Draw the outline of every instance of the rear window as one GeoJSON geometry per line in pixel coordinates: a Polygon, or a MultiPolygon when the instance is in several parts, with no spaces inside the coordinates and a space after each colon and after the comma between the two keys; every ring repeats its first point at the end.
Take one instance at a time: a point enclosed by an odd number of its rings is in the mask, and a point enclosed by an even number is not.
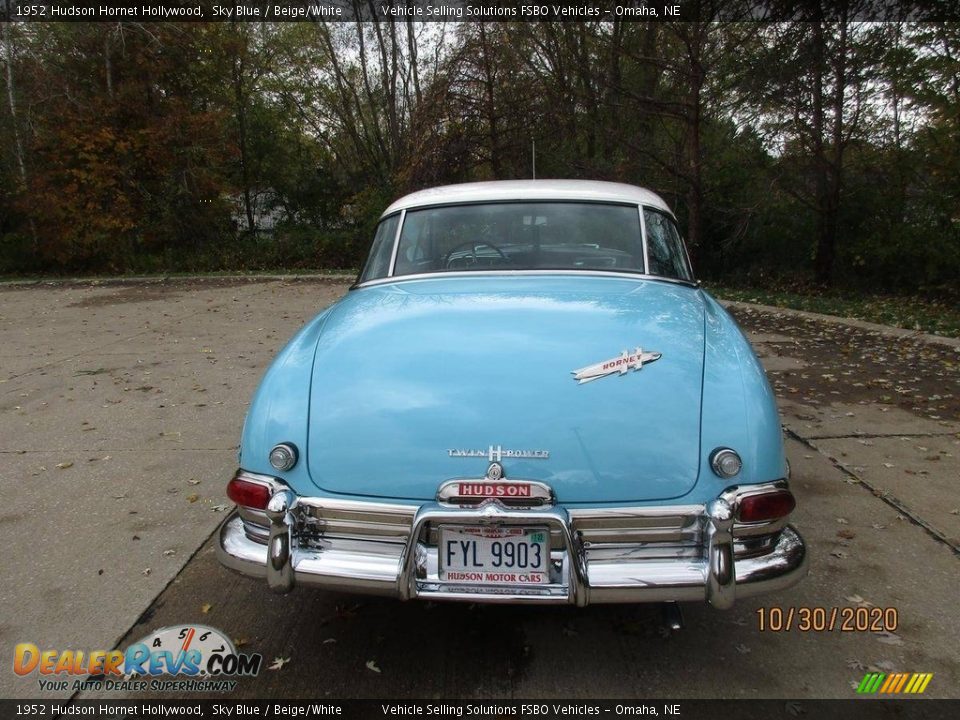
{"type": "Polygon", "coordinates": [[[395,257],[393,276],[432,273],[497,270],[600,270],[643,273],[690,281],[692,276],[685,247],[672,217],[662,211],[625,204],[555,201],[495,202],[429,207],[406,211],[398,239],[399,213],[383,219],[377,229],[368,258],[358,282],[388,277],[395,257]],[[647,270],[645,266],[641,211],[647,236],[647,270]]]}
{"type": "Polygon", "coordinates": [[[636,206],[589,203],[552,202],[521,203],[514,202],[439,207],[408,211],[401,232],[394,275],[422,273],[499,269],[514,270],[549,269],[599,269],[643,272],[643,251],[639,214],[636,206]]]}

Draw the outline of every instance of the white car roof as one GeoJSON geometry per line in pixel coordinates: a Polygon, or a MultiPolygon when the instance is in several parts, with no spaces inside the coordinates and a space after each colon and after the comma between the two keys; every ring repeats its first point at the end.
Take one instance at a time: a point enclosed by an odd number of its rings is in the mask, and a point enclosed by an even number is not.
{"type": "Polygon", "coordinates": [[[522,180],[479,182],[442,186],[411,193],[392,203],[383,214],[384,216],[399,210],[434,205],[510,200],[554,200],[612,202],[646,205],[672,213],[664,201],[657,194],[640,187],[620,183],[578,180],[548,180],[522,180]]]}

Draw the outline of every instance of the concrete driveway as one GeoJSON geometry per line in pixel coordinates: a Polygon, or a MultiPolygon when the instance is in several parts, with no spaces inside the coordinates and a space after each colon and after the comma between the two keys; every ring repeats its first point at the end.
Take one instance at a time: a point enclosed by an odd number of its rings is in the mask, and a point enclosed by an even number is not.
{"type": "MultiPolygon", "coordinates": [[[[744,307],[735,310],[766,366],[780,398],[799,509],[795,520],[811,546],[811,576],[793,591],[741,603],[726,614],[697,604],[685,608],[687,627],[678,634],[663,633],[655,607],[528,608],[400,603],[299,589],[287,597],[272,596],[263,585],[228,574],[214,561],[209,536],[227,511],[223,485],[236,464],[235,449],[247,401],[269,359],[303,322],[346,290],[343,281],[216,281],[121,285],[0,288],[0,539],[6,552],[0,592],[0,651],[10,659],[17,642],[32,642],[43,648],[111,649],[165,625],[194,622],[220,627],[250,651],[290,662],[241,682],[231,697],[745,697],[853,698],[853,687],[867,672],[934,672],[926,697],[957,697],[960,678],[956,600],[960,577],[960,415],[960,354],[954,346],[744,307]],[[769,608],[895,608],[898,624],[892,632],[775,632],[758,628],[758,610],[769,608]]],[[[37,697],[37,676],[21,678],[0,672],[0,697],[37,697]]]]}

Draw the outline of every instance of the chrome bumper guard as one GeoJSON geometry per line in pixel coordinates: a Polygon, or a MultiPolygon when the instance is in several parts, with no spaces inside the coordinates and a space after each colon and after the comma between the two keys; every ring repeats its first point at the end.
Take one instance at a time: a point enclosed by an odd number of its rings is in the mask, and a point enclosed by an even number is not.
{"type": "MultiPolygon", "coordinates": [[[[228,517],[218,532],[217,554],[221,564],[244,575],[265,579],[272,590],[285,593],[298,584],[332,590],[399,597],[493,603],[586,604],[705,600],[722,610],[731,607],[735,599],[779,590],[797,583],[807,572],[806,547],[799,533],[783,521],[744,525],[734,522],[738,488],[731,488],[707,505],[569,510],[560,506],[518,509],[492,502],[478,507],[454,507],[433,502],[419,507],[299,497],[286,488],[276,489],[265,512],[242,508],[228,517]],[[497,586],[444,582],[439,576],[436,530],[440,524],[547,527],[552,535],[548,583],[534,586],[497,586]]],[[[743,486],[743,493],[783,486],[779,483],[762,486],[743,486]]]]}

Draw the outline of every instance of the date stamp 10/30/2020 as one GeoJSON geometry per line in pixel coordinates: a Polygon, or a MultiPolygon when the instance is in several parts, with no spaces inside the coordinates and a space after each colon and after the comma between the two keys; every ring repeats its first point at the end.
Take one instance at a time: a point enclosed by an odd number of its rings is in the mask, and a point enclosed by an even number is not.
{"type": "Polygon", "coordinates": [[[894,633],[899,625],[899,613],[896,607],[859,606],[855,607],[804,606],[790,607],[772,606],[774,607],[761,607],[756,610],[758,630],[762,632],[855,632],[894,633]]]}

